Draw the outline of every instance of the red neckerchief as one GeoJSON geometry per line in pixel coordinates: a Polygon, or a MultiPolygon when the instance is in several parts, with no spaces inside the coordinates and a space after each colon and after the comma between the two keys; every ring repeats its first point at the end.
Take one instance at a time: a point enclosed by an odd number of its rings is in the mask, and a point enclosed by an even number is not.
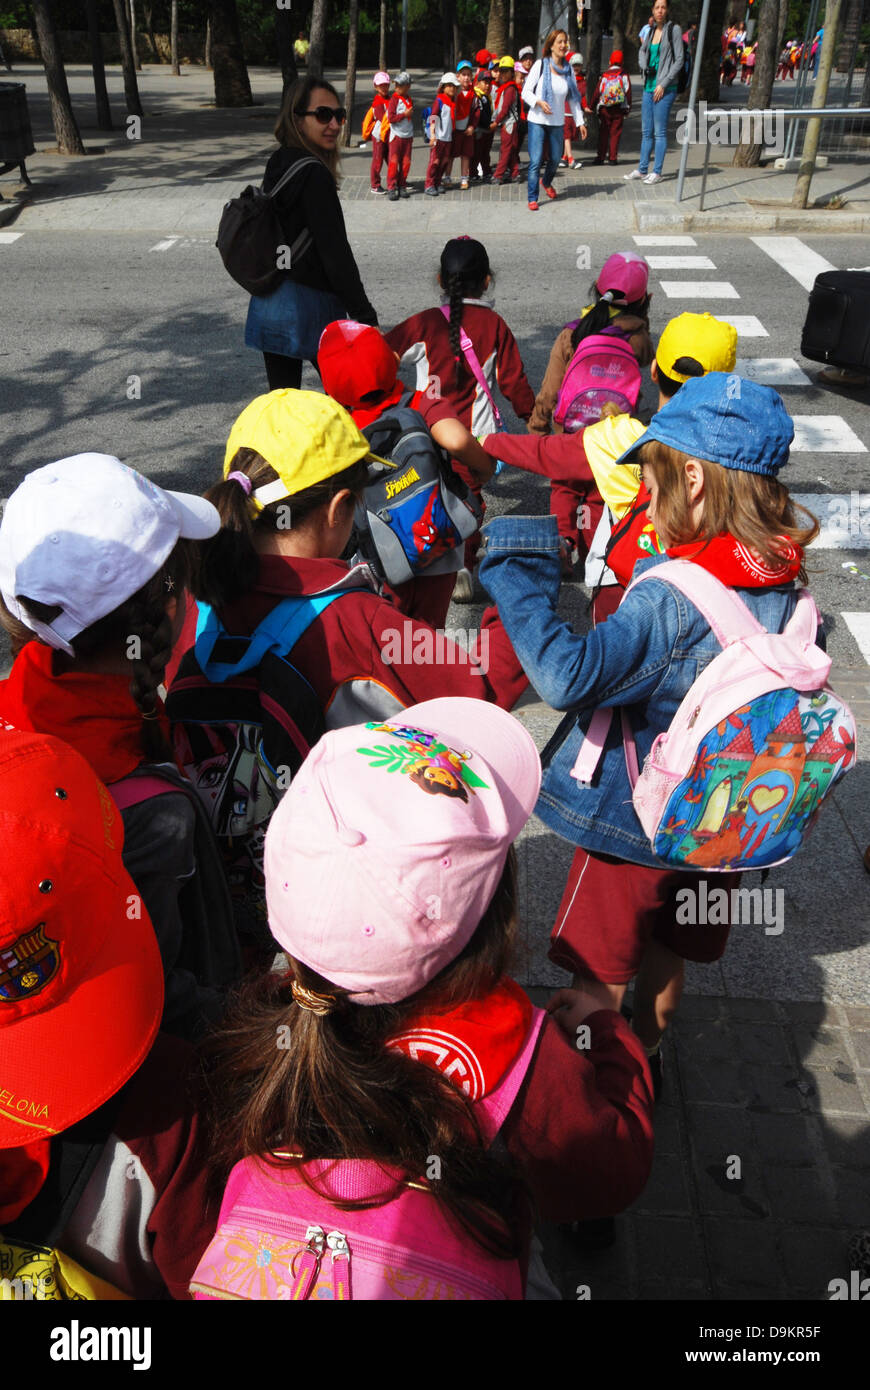
{"type": "Polygon", "coordinates": [[[512,980],[505,978],[488,994],[444,1012],[424,1012],[410,1019],[402,1033],[390,1039],[388,1045],[443,1074],[471,1100],[479,1099],[497,1087],[522,1049],[532,1023],[532,1005],[524,991],[512,980]]]}
{"type": "MultiPolygon", "coordinates": [[[[143,718],[130,693],[129,677],[122,675],[70,671],[58,676],[53,671],[53,649],[33,639],[22,648],[6,681],[0,683],[0,714],[18,729],[52,735],[68,743],[86,759],[100,780],[107,784],[123,779],[145,760],[141,739],[143,718]]],[[[161,728],[168,741],[170,728],[159,703],[161,728]]]]}
{"type": "MultiPolygon", "coordinates": [[[[362,404],[352,408],[350,412],[354,421],[361,430],[385,414],[389,407],[398,403],[407,392],[407,388],[398,380],[393,390],[385,395],[375,404],[362,404]]],[[[419,409],[418,401],[422,393],[415,391],[407,404],[407,409],[419,409]]]]}
{"type": "Polygon", "coordinates": [[[755,588],[774,587],[790,583],[797,577],[803,562],[803,550],[785,537],[779,538],[782,550],[782,564],[772,567],[755,552],[726,532],[709,540],[668,547],[665,553],[672,559],[688,559],[706,569],[727,586],[755,588]]]}
{"type": "Polygon", "coordinates": [[[42,1187],[48,1172],[50,1161],[50,1139],[39,1139],[30,1144],[0,1150],[0,1227],[15,1220],[37,1196],[42,1187]]]}
{"type": "Polygon", "coordinates": [[[470,116],[471,108],[476,95],[473,86],[467,91],[459,87],[454,98],[455,119],[458,121],[464,120],[470,116]]]}

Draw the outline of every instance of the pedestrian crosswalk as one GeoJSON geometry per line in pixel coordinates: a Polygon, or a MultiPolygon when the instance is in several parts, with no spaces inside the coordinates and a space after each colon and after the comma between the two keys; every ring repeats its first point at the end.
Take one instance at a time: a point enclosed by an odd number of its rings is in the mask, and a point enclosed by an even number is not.
{"type": "Polygon", "coordinates": [[[6,231],[0,231],[0,245],[11,244],[20,238],[23,234],[22,232],[6,231]]]}

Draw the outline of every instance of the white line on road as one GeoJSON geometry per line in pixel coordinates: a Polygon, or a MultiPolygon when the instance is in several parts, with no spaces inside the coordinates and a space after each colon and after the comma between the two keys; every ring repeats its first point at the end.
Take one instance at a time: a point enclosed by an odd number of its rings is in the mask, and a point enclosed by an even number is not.
{"type": "Polygon", "coordinates": [[[842,612],[842,616],[854,638],[865,661],[870,665],[870,613],[858,612],[842,612]]]}
{"type": "Polygon", "coordinates": [[[13,242],[22,236],[23,232],[0,231],[0,244],[8,244],[13,242]]]}
{"type": "Polygon", "coordinates": [[[706,256],[657,255],[651,255],[646,257],[651,270],[692,270],[696,271],[715,270],[717,266],[706,256]]]}
{"type": "Polygon", "coordinates": [[[811,385],[811,381],[793,358],[738,358],[736,364],[736,373],[756,382],[774,387],[811,385]]]}
{"type": "Polygon", "coordinates": [[[855,491],[851,493],[791,493],[792,501],[806,508],[819,520],[821,527],[819,535],[812,544],[813,549],[852,550],[870,550],[870,503],[867,495],[855,491]]]}
{"type": "Polygon", "coordinates": [[[775,261],[805,289],[811,290],[817,274],[835,269],[833,265],[817,252],[805,245],[798,237],[754,237],[750,238],[761,250],[775,261]]]}
{"type": "Polygon", "coordinates": [[[790,449],[795,452],[858,453],[867,452],[867,448],[845,421],[839,415],[791,415],[795,428],[795,439],[790,449]]]}
{"type": "Polygon", "coordinates": [[[749,316],[733,315],[717,312],[716,317],[725,322],[729,323],[736,328],[739,337],[769,337],[768,333],[756,316],[749,316]]]}
{"type": "Polygon", "coordinates": [[[638,247],[653,247],[696,246],[697,244],[694,238],[688,235],[634,235],[633,240],[638,247]]]}
{"type": "Polygon", "coordinates": [[[659,281],[661,288],[666,297],[678,299],[698,299],[706,301],[713,299],[739,299],[740,295],[730,282],[674,281],[659,281]]]}
{"type": "Polygon", "coordinates": [[[164,252],[173,248],[179,239],[177,236],[170,236],[151,247],[148,251],[155,252],[164,252]]]}

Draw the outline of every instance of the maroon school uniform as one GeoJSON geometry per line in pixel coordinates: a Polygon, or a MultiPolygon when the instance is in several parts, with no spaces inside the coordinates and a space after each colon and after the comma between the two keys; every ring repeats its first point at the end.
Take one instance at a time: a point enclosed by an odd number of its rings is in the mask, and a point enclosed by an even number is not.
{"type": "Polygon", "coordinates": [[[374,124],[371,135],[372,143],[372,156],[370,172],[370,181],[372,189],[381,189],[381,173],[384,160],[387,156],[388,148],[388,141],[382,138],[383,129],[382,122],[388,108],[388,99],[383,97],[380,93],[376,93],[372,103],[372,109],[374,116],[374,124]]]}
{"type": "Polygon", "coordinates": [[[411,162],[413,143],[413,128],[412,119],[413,103],[410,97],[395,92],[390,99],[387,110],[390,124],[390,135],[387,185],[389,191],[405,189],[411,162]]]}
{"type": "Polygon", "coordinates": [[[517,83],[512,79],[498,86],[493,98],[494,104],[493,129],[500,130],[500,143],[499,158],[494,177],[500,181],[519,177],[520,109],[521,105],[517,83]]]}
{"type": "Polygon", "coordinates": [[[625,117],[631,110],[631,86],[630,79],[619,64],[613,64],[608,67],[600,78],[596,95],[596,107],[599,119],[599,131],[597,157],[601,163],[607,158],[612,164],[617,162],[619,144],[625,117]],[[602,99],[608,86],[612,89],[614,80],[618,80],[625,95],[625,102],[612,105],[602,105],[602,99]]]}

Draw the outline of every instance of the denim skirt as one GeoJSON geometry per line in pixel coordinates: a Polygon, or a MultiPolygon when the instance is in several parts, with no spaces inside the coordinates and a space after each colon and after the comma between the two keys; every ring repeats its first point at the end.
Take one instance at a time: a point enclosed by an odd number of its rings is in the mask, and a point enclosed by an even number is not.
{"type": "Polygon", "coordinates": [[[344,305],[334,294],[300,284],[287,275],[269,296],[251,296],[245,330],[245,345],[262,351],[313,362],[316,358],[320,338],[324,328],[332,321],[346,317],[344,305]]]}

